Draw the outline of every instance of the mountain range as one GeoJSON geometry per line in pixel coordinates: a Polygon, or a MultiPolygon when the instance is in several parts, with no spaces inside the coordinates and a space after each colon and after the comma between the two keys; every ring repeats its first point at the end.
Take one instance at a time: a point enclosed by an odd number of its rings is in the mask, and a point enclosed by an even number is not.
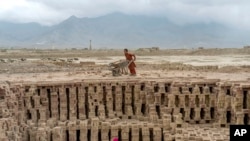
{"type": "Polygon", "coordinates": [[[37,23],[13,23],[0,21],[0,47],[29,48],[88,48],[91,40],[91,44],[92,48],[125,48],[157,47],[164,48],[190,48],[205,47],[209,48],[218,47],[241,47],[248,44],[250,35],[249,32],[230,27],[217,23],[202,23],[179,25],[172,22],[165,17],[160,17],[137,15],[129,15],[121,13],[113,13],[102,16],[93,18],[77,18],[76,16],[72,16],[58,24],[50,26],[44,26],[37,23]]]}

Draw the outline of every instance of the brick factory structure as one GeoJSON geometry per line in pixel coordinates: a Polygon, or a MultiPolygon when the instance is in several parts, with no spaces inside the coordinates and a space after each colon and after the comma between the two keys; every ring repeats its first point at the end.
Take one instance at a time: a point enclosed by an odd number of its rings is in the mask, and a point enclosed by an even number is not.
{"type": "Polygon", "coordinates": [[[0,141],[111,141],[115,136],[124,141],[211,141],[225,141],[229,140],[229,130],[228,126],[231,124],[250,124],[250,83],[233,81],[229,82],[216,79],[193,78],[189,78],[141,79],[123,79],[117,80],[113,79],[99,80],[84,80],[65,82],[0,82],[0,141]]]}

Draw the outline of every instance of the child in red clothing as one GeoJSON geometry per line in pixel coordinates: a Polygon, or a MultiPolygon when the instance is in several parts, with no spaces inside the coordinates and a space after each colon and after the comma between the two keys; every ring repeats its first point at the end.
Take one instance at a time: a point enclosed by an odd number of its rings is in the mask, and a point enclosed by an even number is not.
{"type": "Polygon", "coordinates": [[[134,54],[128,53],[128,49],[124,49],[124,54],[126,58],[126,60],[130,61],[128,62],[132,61],[129,65],[128,67],[130,71],[131,75],[136,75],[136,71],[135,68],[136,66],[134,62],[136,60],[136,56],[134,54]]]}

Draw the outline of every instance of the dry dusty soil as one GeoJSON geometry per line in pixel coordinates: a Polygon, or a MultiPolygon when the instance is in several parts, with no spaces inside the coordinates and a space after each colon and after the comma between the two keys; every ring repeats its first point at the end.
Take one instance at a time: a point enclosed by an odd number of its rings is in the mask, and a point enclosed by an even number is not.
{"type": "Polygon", "coordinates": [[[184,79],[187,77],[204,77],[214,79],[232,80],[236,81],[241,80],[250,80],[250,49],[217,49],[187,50],[171,50],[149,51],[144,51],[132,50],[131,52],[135,53],[137,57],[136,63],[137,67],[137,76],[121,75],[123,76],[113,77],[110,70],[108,68],[109,63],[124,59],[123,52],[122,50],[90,50],[92,51],[84,50],[29,50],[26,49],[22,50],[1,50],[0,55],[0,81],[48,81],[63,80],[86,79],[92,79],[125,78],[129,79],[135,77],[139,79],[144,78],[153,78],[176,77],[180,77],[180,79],[184,79]]]}

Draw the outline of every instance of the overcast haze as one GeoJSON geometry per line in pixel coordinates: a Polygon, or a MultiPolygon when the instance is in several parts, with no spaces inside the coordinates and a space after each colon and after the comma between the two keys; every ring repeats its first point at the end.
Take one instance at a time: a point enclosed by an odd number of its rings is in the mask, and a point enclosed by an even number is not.
{"type": "Polygon", "coordinates": [[[68,18],[69,16],[74,15],[78,17],[96,17],[104,15],[109,13],[116,12],[122,12],[127,14],[144,15],[148,15],[166,17],[173,22],[180,25],[184,24],[195,23],[218,23],[243,29],[247,29],[250,30],[250,16],[249,12],[250,6],[250,0],[0,0],[0,21],[23,22],[37,22],[44,25],[51,25],[56,24],[68,18]]]}

